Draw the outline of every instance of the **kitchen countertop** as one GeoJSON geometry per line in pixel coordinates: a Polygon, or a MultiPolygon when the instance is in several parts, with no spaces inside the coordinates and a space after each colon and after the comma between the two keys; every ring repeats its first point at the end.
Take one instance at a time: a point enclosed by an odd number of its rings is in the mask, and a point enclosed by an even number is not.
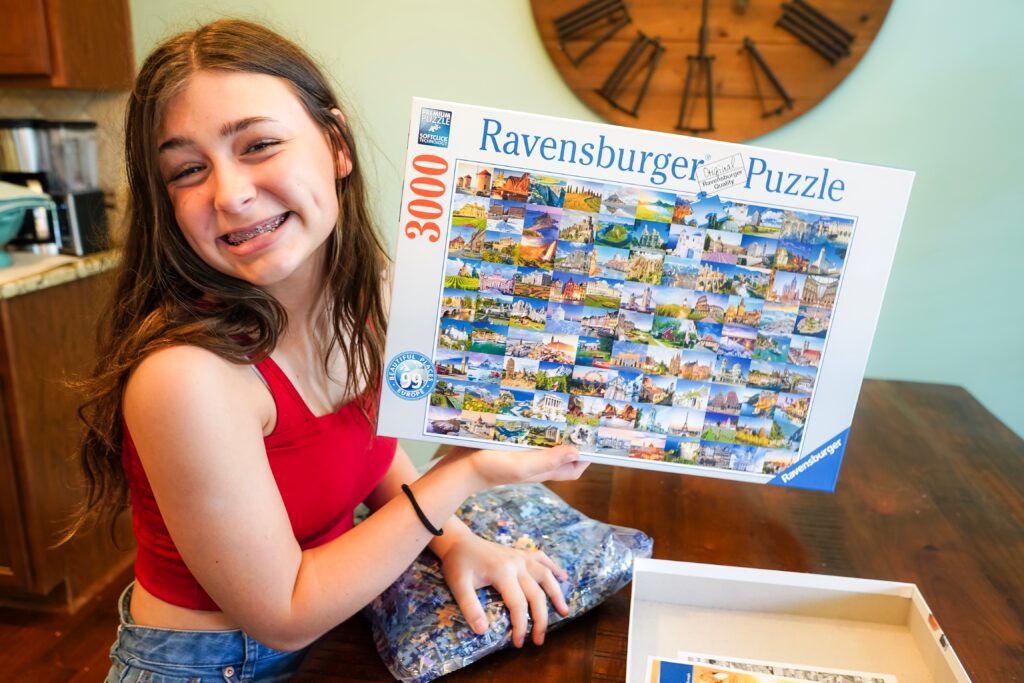
{"type": "Polygon", "coordinates": [[[111,269],[118,264],[119,252],[111,250],[82,257],[63,255],[43,255],[24,252],[9,252],[13,260],[12,266],[0,268],[0,299],[7,299],[98,274],[111,269]]]}

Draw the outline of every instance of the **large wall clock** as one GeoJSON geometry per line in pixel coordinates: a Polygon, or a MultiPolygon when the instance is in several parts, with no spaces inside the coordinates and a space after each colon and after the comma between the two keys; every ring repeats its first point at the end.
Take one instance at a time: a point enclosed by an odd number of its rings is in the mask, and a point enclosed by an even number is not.
{"type": "Polygon", "coordinates": [[[615,124],[696,135],[726,141],[742,141],[764,134],[807,112],[837,87],[863,57],[880,28],[893,0],[614,0],[531,0],[533,14],[545,47],[568,87],[597,114],[615,124]]]}

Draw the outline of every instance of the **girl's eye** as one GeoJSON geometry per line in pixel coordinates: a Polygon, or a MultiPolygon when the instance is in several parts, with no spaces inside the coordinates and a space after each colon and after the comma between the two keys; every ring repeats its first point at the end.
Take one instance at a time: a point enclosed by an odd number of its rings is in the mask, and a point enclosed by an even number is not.
{"type": "Polygon", "coordinates": [[[270,139],[262,139],[250,145],[246,148],[244,153],[248,154],[253,153],[259,153],[279,144],[280,144],[280,140],[270,139]]]}
{"type": "Polygon", "coordinates": [[[202,170],[202,166],[189,166],[174,174],[169,178],[168,182],[174,182],[188,177],[202,170]]]}

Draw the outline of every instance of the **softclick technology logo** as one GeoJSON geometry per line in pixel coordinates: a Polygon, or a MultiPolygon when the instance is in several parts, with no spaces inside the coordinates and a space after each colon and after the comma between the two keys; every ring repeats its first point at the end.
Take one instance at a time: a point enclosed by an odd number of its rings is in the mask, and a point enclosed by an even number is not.
{"type": "Polygon", "coordinates": [[[450,111],[435,109],[427,107],[421,107],[418,144],[448,148],[452,115],[450,111]]]}

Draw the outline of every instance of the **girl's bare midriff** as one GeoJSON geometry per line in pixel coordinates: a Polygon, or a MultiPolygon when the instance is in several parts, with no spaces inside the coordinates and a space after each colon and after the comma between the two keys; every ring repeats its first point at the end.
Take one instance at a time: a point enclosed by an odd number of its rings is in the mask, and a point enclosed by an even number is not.
{"type": "Polygon", "coordinates": [[[159,628],[186,630],[207,630],[212,631],[237,629],[238,625],[222,612],[215,612],[194,610],[168,603],[150,593],[136,581],[132,591],[130,610],[134,622],[138,625],[159,628]]]}

